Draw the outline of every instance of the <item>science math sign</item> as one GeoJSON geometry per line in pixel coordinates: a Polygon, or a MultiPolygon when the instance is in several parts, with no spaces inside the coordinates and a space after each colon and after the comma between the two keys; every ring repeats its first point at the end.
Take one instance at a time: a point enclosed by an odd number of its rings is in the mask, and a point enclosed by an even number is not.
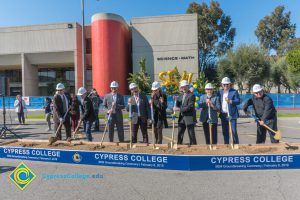
{"type": "Polygon", "coordinates": [[[0,147],[0,158],[26,160],[48,162],[92,165],[136,168],[143,168],[169,170],[186,170],[190,171],[211,170],[255,170],[278,169],[300,169],[300,154],[280,154],[268,155],[264,154],[246,155],[207,155],[203,156],[187,155],[148,154],[129,153],[90,151],[83,151],[48,149],[29,148],[9,147],[2,146],[4,147],[0,147]]]}

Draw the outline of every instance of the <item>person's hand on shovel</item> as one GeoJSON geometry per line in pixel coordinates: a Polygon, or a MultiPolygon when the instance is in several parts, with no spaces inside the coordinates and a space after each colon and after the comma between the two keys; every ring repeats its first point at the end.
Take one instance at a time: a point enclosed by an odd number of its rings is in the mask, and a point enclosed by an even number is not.
{"type": "Polygon", "coordinates": [[[260,120],[259,122],[260,126],[264,126],[265,125],[264,121],[260,120]]]}

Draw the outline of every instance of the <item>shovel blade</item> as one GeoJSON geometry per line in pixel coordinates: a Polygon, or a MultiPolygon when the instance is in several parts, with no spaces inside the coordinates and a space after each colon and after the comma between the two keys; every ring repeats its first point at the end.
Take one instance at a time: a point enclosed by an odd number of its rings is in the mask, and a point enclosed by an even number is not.
{"type": "Polygon", "coordinates": [[[279,130],[275,132],[274,139],[279,140],[281,140],[281,130],[280,132],[279,130]]]}

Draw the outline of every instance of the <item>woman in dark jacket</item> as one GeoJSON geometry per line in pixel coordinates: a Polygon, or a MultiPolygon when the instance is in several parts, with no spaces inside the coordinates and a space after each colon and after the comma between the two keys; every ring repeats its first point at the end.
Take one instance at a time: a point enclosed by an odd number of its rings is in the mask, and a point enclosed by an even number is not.
{"type": "Polygon", "coordinates": [[[76,98],[78,97],[73,94],[71,94],[71,111],[70,109],[72,124],[72,129],[74,132],[77,126],[78,126],[78,122],[80,118],[80,107],[79,109],[80,104],[79,100],[76,98]]]}
{"type": "Polygon", "coordinates": [[[152,85],[152,91],[150,103],[151,104],[153,105],[154,123],[154,127],[155,139],[157,144],[162,144],[162,130],[164,125],[164,121],[166,120],[167,98],[167,96],[161,92],[160,85],[159,83],[155,81],[152,85]]]}

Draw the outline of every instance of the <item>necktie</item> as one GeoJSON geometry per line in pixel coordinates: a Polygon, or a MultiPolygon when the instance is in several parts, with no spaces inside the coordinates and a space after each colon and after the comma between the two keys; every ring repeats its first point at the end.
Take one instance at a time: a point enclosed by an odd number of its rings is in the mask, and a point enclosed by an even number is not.
{"type": "Polygon", "coordinates": [[[63,112],[65,113],[67,111],[67,107],[65,97],[65,95],[62,96],[63,106],[63,112]]]}
{"type": "Polygon", "coordinates": [[[183,95],[182,103],[183,105],[186,95],[186,94],[183,95]]]}

